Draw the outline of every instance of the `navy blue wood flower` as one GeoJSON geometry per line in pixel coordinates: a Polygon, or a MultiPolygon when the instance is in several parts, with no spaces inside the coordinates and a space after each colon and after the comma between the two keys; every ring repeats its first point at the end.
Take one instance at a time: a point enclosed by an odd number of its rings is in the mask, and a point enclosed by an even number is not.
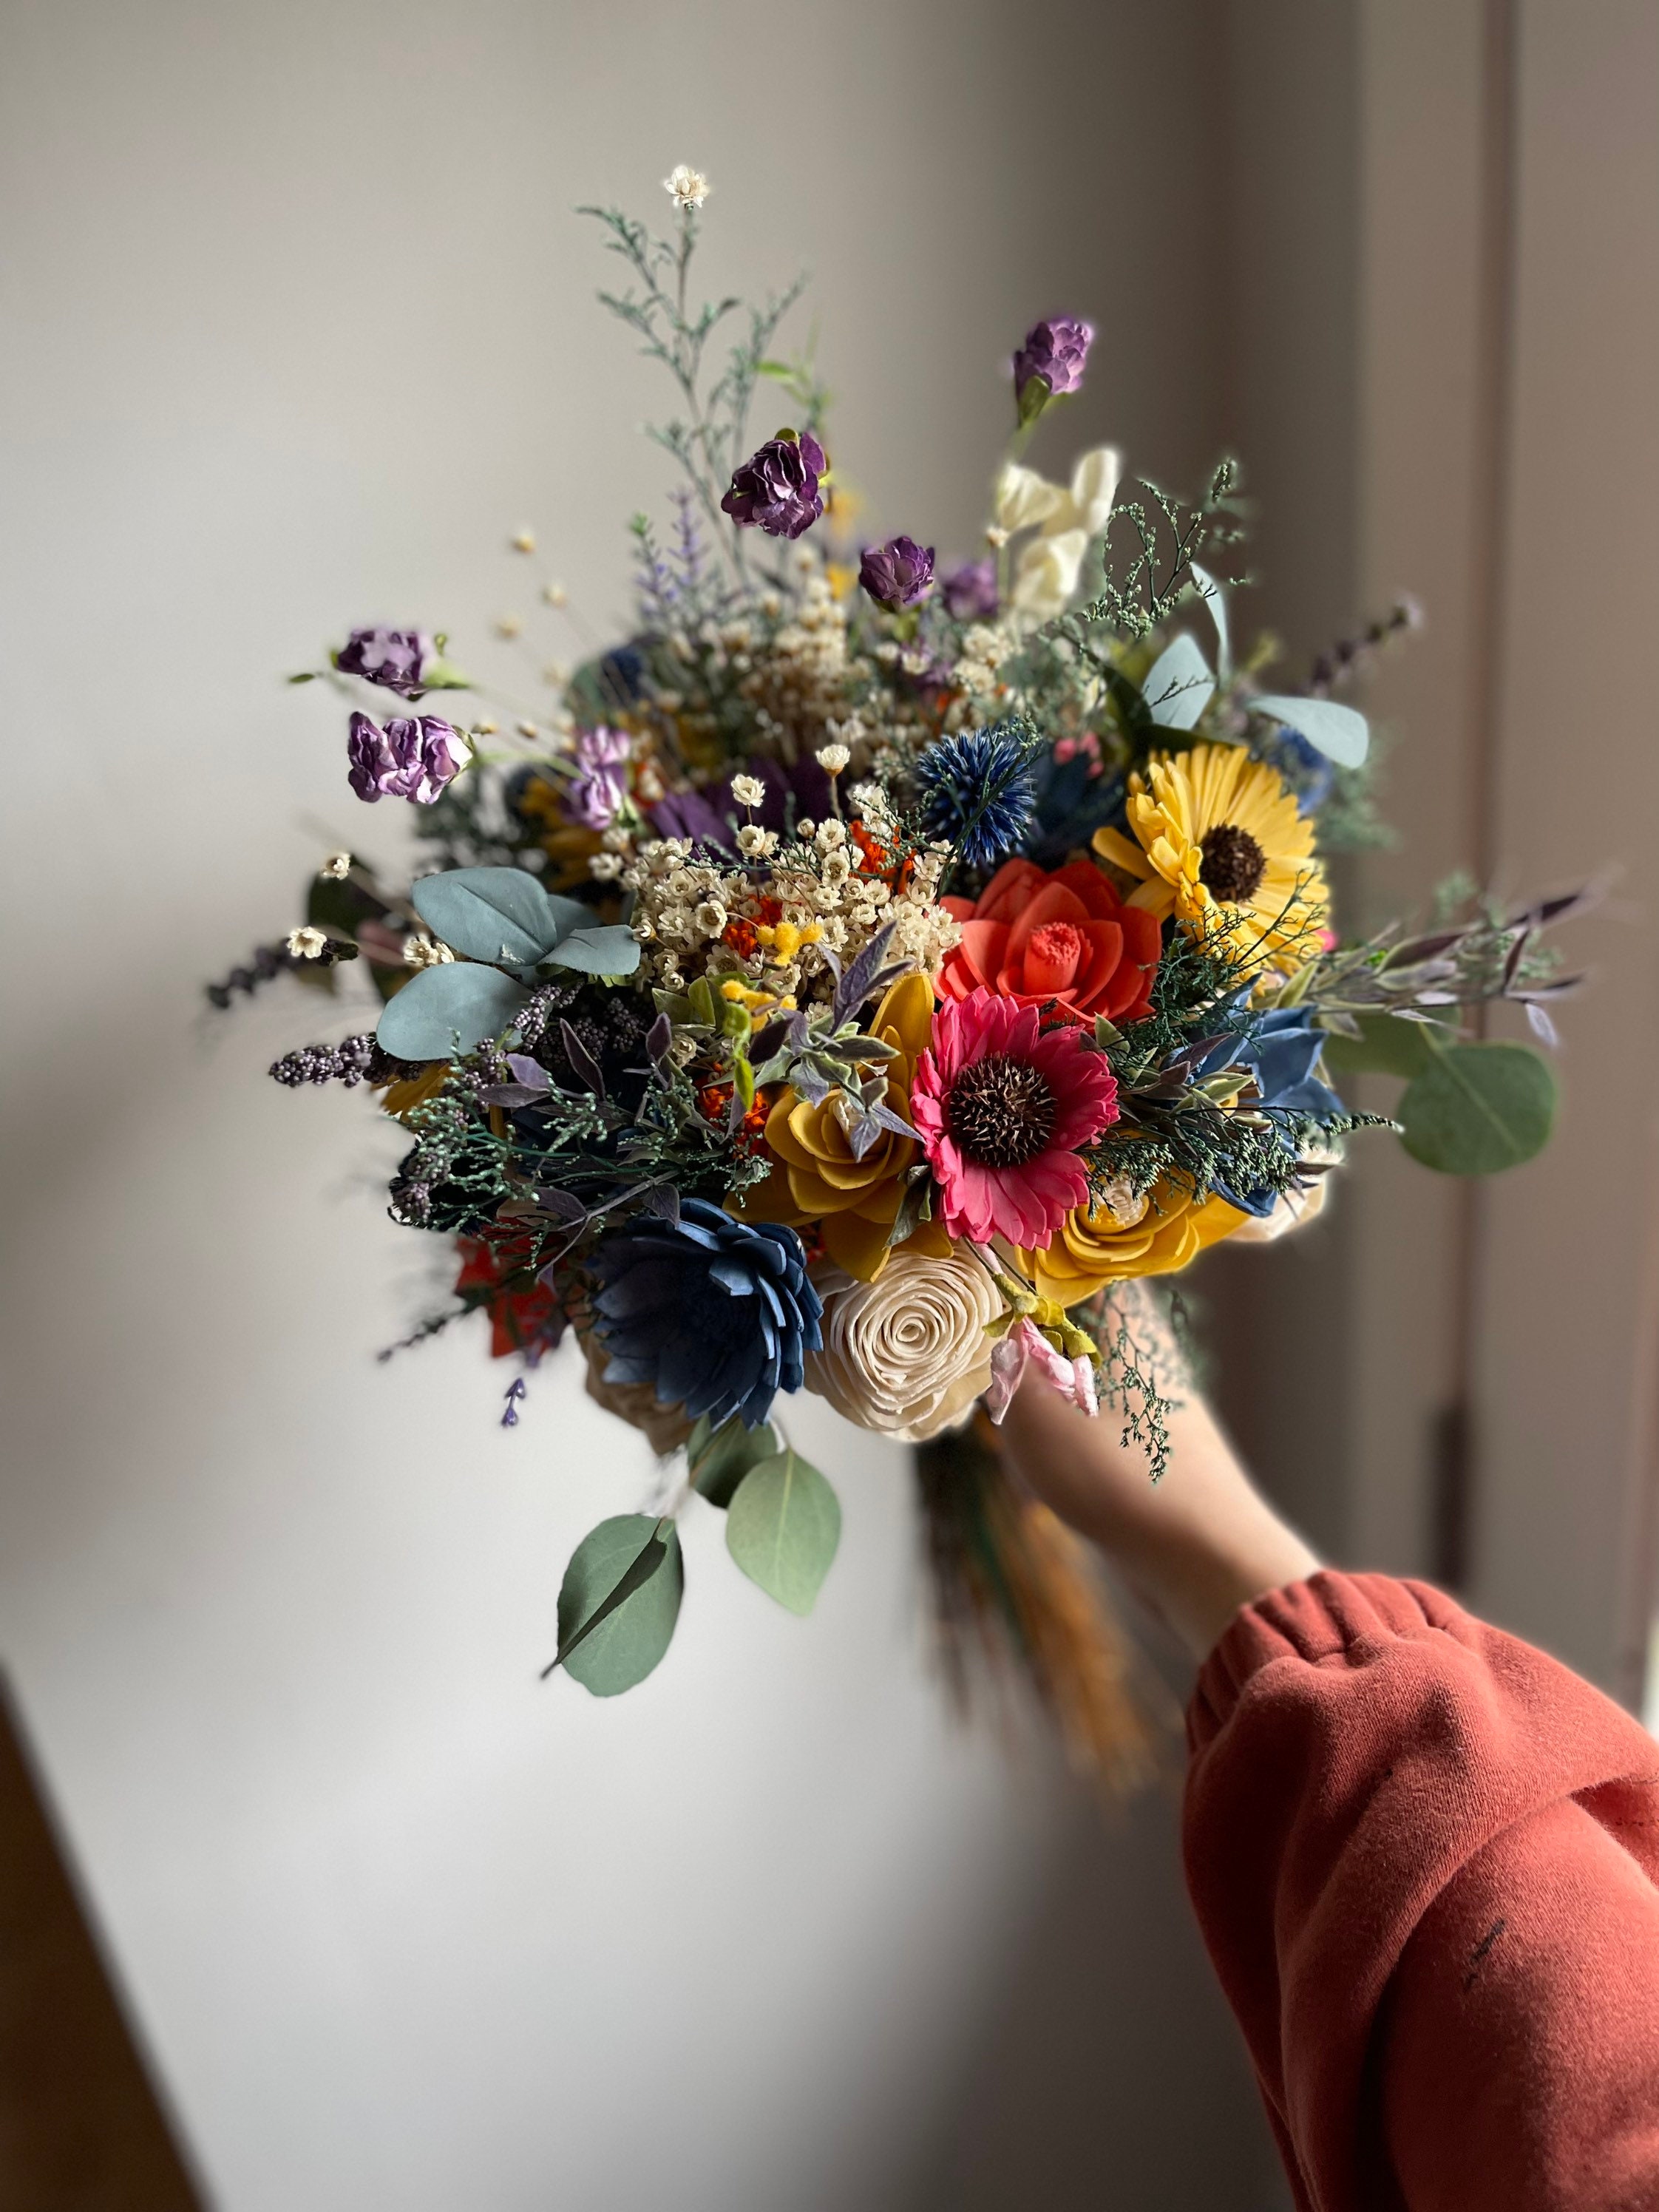
{"type": "Polygon", "coordinates": [[[692,1419],[706,1414],[715,1427],[737,1413],[750,1428],[764,1422],[777,1391],[794,1392],[802,1383],[805,1351],[820,1348],[822,1302],[806,1276],[805,1250],[794,1231],[779,1224],[739,1223],[707,1200],[683,1200],[678,1222],[645,1215],[604,1237],[589,1262],[603,1285],[594,1299],[595,1330],[611,1356],[605,1379],[620,1384],[649,1383],[663,1404],[682,1403],[692,1419]]]}

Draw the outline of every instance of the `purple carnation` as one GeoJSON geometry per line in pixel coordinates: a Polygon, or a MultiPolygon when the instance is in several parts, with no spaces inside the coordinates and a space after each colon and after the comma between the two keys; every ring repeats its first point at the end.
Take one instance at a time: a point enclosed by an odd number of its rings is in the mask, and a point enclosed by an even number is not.
{"type": "Polygon", "coordinates": [[[449,723],[436,718],[390,719],[383,730],[362,712],[352,713],[348,742],[349,780],[360,799],[373,803],[383,797],[399,797],[421,804],[431,804],[471,758],[467,743],[449,723]]]}
{"type": "Polygon", "coordinates": [[[694,789],[667,795],[649,809],[651,823],[659,836],[678,838],[729,852],[736,852],[732,824],[713,807],[702,793],[694,789]]]}
{"type": "Polygon", "coordinates": [[[823,514],[823,505],[818,481],[828,471],[823,448],[810,433],[781,435],[766,442],[734,472],[731,487],[720,502],[738,526],[757,526],[772,536],[795,539],[823,514]]]}
{"type": "Polygon", "coordinates": [[[345,647],[334,655],[334,665],[343,672],[358,676],[412,700],[420,696],[423,687],[422,676],[436,657],[434,640],[426,634],[399,632],[380,627],[353,631],[345,647]]]}
{"type": "Polygon", "coordinates": [[[1000,605],[996,560],[993,555],[975,562],[964,563],[946,573],[942,580],[943,593],[949,613],[961,622],[988,620],[995,617],[1000,605]]]}
{"type": "Polygon", "coordinates": [[[921,547],[907,536],[899,536],[879,546],[865,549],[861,559],[859,581],[865,591],[881,605],[895,612],[920,600],[931,590],[934,579],[934,549],[921,547]]]}
{"type": "Polygon", "coordinates": [[[1060,317],[1039,322],[1029,333],[1012,360],[1017,400],[1021,423],[1033,420],[1053,397],[1075,392],[1081,386],[1088,354],[1095,335],[1092,325],[1069,317],[1060,317]]]}
{"type": "Polygon", "coordinates": [[[607,828],[615,818],[627,790],[626,767],[633,741],[627,734],[603,727],[578,733],[573,750],[576,772],[565,793],[564,809],[568,820],[595,831],[607,828]]]}

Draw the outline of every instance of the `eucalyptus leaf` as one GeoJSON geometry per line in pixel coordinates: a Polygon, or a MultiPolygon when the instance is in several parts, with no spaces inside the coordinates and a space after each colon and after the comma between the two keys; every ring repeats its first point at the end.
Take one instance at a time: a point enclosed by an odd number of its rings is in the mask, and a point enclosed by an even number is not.
{"type": "Polygon", "coordinates": [[[1215,626],[1218,640],[1218,672],[1224,684],[1230,677],[1232,666],[1230,628],[1224,590],[1217,579],[1197,563],[1190,563],[1190,572],[1199,595],[1203,599],[1215,626]]]}
{"type": "MultiPolygon", "coordinates": [[[[562,933],[556,904],[535,878],[524,870],[512,867],[473,867],[450,871],[421,878],[413,887],[411,899],[422,919],[436,936],[469,960],[517,966],[531,965],[549,953],[562,933]]],[[[590,918],[587,908],[576,909],[584,922],[590,918]]]]}
{"type": "Polygon", "coordinates": [[[1519,1164],[1537,1155],[1548,1139],[1555,1111],[1556,1087],[1553,1073],[1540,1055],[1527,1047],[1506,1042],[1454,1044],[1432,1054],[1430,1062],[1409,1085],[1396,1108],[1405,1149],[1423,1164],[1443,1173],[1463,1176],[1490,1175],[1519,1164]]]}
{"type": "Polygon", "coordinates": [[[630,930],[617,925],[584,927],[560,939],[544,957],[558,965],[599,975],[628,975],[638,969],[641,955],[641,945],[630,930]]]}
{"type": "Polygon", "coordinates": [[[397,1057],[414,1061],[445,1060],[466,1052],[506,1029],[528,1003],[530,994],[522,986],[489,966],[448,962],[417,971],[385,1006],[375,1033],[382,1049],[397,1057]]]}
{"type": "Polygon", "coordinates": [[[1159,726],[1186,731],[1195,726],[1215,690],[1215,680],[1197,642],[1184,632],[1176,635],[1147,672],[1141,689],[1153,723],[1159,726]]]}
{"type": "Polygon", "coordinates": [[[1430,1024],[1385,1013],[1363,1013],[1352,1018],[1359,1033],[1356,1037],[1327,1032],[1322,1057],[1328,1071],[1336,1076],[1372,1073],[1397,1076],[1408,1080],[1419,1075],[1433,1058],[1436,1043],[1450,1043],[1455,1034],[1443,1024],[1430,1024]]]}
{"type": "Polygon", "coordinates": [[[726,1541],[731,1556],[747,1576],[790,1611],[803,1615],[810,1612],[839,1545],[842,1516],[837,1497],[823,1475],[790,1449],[751,1467],[738,1486],[728,1508],[726,1541]]]}
{"type": "Polygon", "coordinates": [[[555,1662],[596,1696],[613,1696],[634,1686],[653,1671],[666,1651],[676,1625],[684,1589],[684,1565],[678,1532],[672,1522],[647,1514],[615,1516],[599,1523],[579,1545],[566,1571],[558,1601],[559,1650],[555,1662]]]}
{"type": "Polygon", "coordinates": [[[769,1423],[749,1431],[739,1415],[732,1415],[717,1431],[709,1431],[706,1416],[698,1423],[688,1444],[688,1462],[694,1487],[712,1504],[723,1509],[729,1506],[733,1493],[750,1469],[779,1453],[779,1440],[769,1423]]]}
{"type": "Polygon", "coordinates": [[[1354,708],[1329,699],[1261,694],[1249,700],[1251,710],[1289,726],[1340,767],[1357,768],[1364,763],[1369,749],[1369,729],[1364,717],[1354,708]]]}

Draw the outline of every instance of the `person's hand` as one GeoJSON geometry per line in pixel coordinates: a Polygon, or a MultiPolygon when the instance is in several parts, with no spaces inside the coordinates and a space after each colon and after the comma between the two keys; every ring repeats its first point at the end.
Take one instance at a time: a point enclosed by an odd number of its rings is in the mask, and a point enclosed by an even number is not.
{"type": "Polygon", "coordinates": [[[1028,1372],[1006,1413],[1000,1433],[1016,1472],[1054,1512],[1109,1554],[1141,1596],[1202,1660],[1240,1605],[1316,1571],[1320,1562],[1302,1539],[1276,1516],[1253,1486],[1203,1400],[1194,1392],[1170,1418],[1171,1445],[1168,1470],[1154,1485],[1143,1452],[1121,1443],[1119,1425],[1106,1408],[1092,1421],[1063,1401],[1038,1374],[1028,1372]]]}

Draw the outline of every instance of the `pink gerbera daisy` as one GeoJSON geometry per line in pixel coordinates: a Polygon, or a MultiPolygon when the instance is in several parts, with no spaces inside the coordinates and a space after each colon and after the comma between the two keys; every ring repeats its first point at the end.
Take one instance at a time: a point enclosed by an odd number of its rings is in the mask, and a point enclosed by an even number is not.
{"type": "Polygon", "coordinates": [[[1069,1211],[1087,1202],[1086,1173],[1076,1152],[1117,1118],[1116,1085],[1103,1054],[1093,1049],[1085,1032],[1068,1024],[1043,1032],[1037,1011],[979,988],[962,1000],[941,1006],[934,1016],[931,1046],[919,1058],[912,1091],[912,1119],[941,1189],[943,1224],[950,1236],[984,1244],[996,1233],[1023,1249],[1046,1248],[1069,1211]]]}

